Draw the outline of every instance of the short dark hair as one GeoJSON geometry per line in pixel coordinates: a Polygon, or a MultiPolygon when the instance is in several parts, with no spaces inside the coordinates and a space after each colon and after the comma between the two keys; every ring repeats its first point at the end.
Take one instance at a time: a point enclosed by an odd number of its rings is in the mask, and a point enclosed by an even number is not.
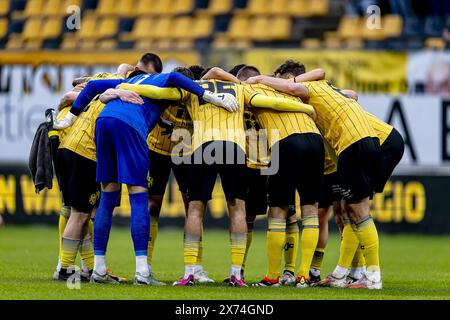
{"type": "Polygon", "coordinates": [[[287,75],[291,75],[295,77],[302,74],[306,72],[304,64],[301,63],[293,60],[286,60],[283,64],[278,67],[274,72],[274,75],[277,76],[286,77],[287,75]]]}
{"type": "Polygon", "coordinates": [[[183,67],[177,67],[173,69],[173,72],[177,72],[191,79],[191,80],[195,80],[194,74],[189,68],[183,67]]]}
{"type": "Polygon", "coordinates": [[[200,80],[203,72],[205,69],[205,68],[199,65],[193,65],[187,68],[192,72],[194,76],[194,80],[200,80]]]}
{"type": "Polygon", "coordinates": [[[148,74],[144,71],[140,70],[136,70],[132,71],[132,72],[128,74],[127,79],[130,79],[139,75],[146,74],[148,74]]]}
{"type": "Polygon", "coordinates": [[[139,62],[146,66],[152,65],[154,69],[157,73],[161,73],[163,68],[163,66],[162,62],[160,58],[157,54],[151,53],[146,53],[140,58],[139,62]]]}
{"type": "Polygon", "coordinates": [[[260,75],[261,74],[258,68],[257,68],[253,66],[244,66],[244,67],[240,69],[236,76],[239,80],[244,81],[251,77],[260,75]]]}
{"type": "Polygon", "coordinates": [[[245,64],[239,64],[235,66],[228,71],[228,73],[232,74],[233,76],[237,76],[238,72],[244,67],[247,65],[245,64]]]}

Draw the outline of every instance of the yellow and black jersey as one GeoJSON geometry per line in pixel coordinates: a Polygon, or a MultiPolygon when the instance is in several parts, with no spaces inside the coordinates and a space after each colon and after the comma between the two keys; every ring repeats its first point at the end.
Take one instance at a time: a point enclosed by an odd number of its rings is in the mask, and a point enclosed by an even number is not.
{"type": "MultiPolygon", "coordinates": [[[[267,137],[271,148],[276,142],[277,142],[293,134],[300,133],[315,133],[320,134],[312,118],[305,113],[299,112],[280,112],[275,110],[260,108],[253,108],[251,109],[262,128],[267,130],[267,137]]],[[[278,91],[268,86],[261,84],[256,84],[254,85],[245,85],[251,90],[266,96],[280,98],[285,98],[301,102],[299,98],[278,91]]]]}
{"type": "MultiPolygon", "coordinates": [[[[149,149],[160,154],[167,155],[172,155],[172,151],[175,145],[179,143],[183,143],[183,148],[184,154],[191,149],[190,140],[188,144],[182,139],[179,141],[175,141],[171,135],[164,135],[163,133],[164,129],[157,124],[150,133],[147,139],[147,142],[149,149]]],[[[193,126],[192,120],[187,110],[186,106],[177,103],[165,109],[161,116],[162,119],[172,122],[175,130],[180,129],[185,129],[189,132],[189,136],[192,136],[193,126]]]]}
{"type": "Polygon", "coordinates": [[[335,151],[328,142],[324,139],[325,158],[324,163],[324,174],[326,175],[331,174],[337,171],[337,163],[338,159],[335,151]]]}
{"type": "Polygon", "coordinates": [[[239,104],[239,109],[235,112],[230,112],[207,102],[193,94],[183,91],[182,101],[187,107],[193,123],[192,149],[195,150],[203,144],[212,141],[228,141],[233,142],[240,146],[242,150],[246,150],[246,140],[244,122],[244,110],[246,105],[250,104],[251,99],[257,94],[251,92],[241,85],[229,82],[214,80],[200,81],[198,83],[207,90],[217,93],[229,93],[235,96],[239,104]]]}
{"type": "Polygon", "coordinates": [[[246,136],[246,147],[247,167],[254,169],[263,169],[269,167],[270,155],[270,151],[268,147],[267,138],[266,136],[262,136],[264,132],[260,131],[261,127],[252,111],[247,108],[244,112],[244,122],[247,135],[246,136]]]}
{"type": "MultiPolygon", "coordinates": [[[[105,105],[99,100],[99,95],[97,95],[77,118],[72,125],[63,139],[61,139],[61,143],[59,148],[63,148],[68,149],[90,160],[96,161],[96,150],[94,137],[95,135],[95,122],[105,105]]],[[[91,78],[91,80],[98,79],[103,79],[107,78],[112,79],[122,78],[122,77],[109,73],[100,73],[91,78]]]]}
{"type": "Polygon", "coordinates": [[[394,128],[394,127],[385,122],[368,112],[366,112],[366,116],[369,122],[373,128],[376,134],[380,141],[380,145],[382,145],[390,134],[394,128]]]}
{"type": "Polygon", "coordinates": [[[354,143],[366,137],[376,137],[374,130],[360,105],[354,100],[348,97],[326,80],[306,82],[302,83],[309,89],[309,103],[315,108],[317,115],[316,123],[324,137],[327,140],[338,155],[348,147],[354,143]]]}

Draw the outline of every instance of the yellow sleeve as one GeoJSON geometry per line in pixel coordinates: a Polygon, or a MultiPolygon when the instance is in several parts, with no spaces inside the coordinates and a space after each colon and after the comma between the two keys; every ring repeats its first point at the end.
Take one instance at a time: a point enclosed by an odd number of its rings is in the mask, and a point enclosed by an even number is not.
{"type": "Polygon", "coordinates": [[[126,90],[130,90],[135,92],[142,96],[152,99],[161,100],[170,100],[177,101],[184,100],[186,95],[180,89],[176,88],[163,88],[151,85],[139,85],[123,83],[118,86],[118,88],[126,90]]]}
{"type": "Polygon", "coordinates": [[[271,97],[260,94],[255,94],[250,101],[250,104],[252,107],[272,109],[277,111],[290,112],[301,112],[306,113],[310,115],[314,115],[314,108],[310,105],[299,102],[291,99],[275,97],[271,97]]]}

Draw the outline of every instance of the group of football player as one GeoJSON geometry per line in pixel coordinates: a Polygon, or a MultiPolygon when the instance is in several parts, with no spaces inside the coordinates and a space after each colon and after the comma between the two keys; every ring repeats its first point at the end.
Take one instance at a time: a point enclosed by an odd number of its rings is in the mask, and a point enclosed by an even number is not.
{"type": "Polygon", "coordinates": [[[288,59],[269,76],[261,75],[257,67],[243,64],[235,66],[228,72],[218,67],[204,68],[200,66],[178,67],[169,73],[161,73],[164,65],[156,54],[146,53],[135,66],[121,64],[115,73],[102,73],[74,80],[74,88],[63,96],[53,127],[58,130],[60,143],[55,164],[64,204],[60,219],[60,244],[59,263],[53,279],[66,280],[73,274],[78,251],[82,260],[82,279],[95,283],[122,282],[127,279],[115,276],[107,266],[105,257],[114,208],[121,203],[121,185],[127,185],[131,209],[131,231],[136,259],[135,284],[160,286],[165,284],[156,279],[151,267],[164,193],[171,173],[175,176],[185,205],[184,250],[185,273],[173,286],[191,286],[196,283],[214,282],[203,268],[203,218],[216,181],[219,176],[228,207],[231,251],[230,276],[224,281],[231,286],[246,287],[244,270],[253,235],[253,226],[257,215],[267,215],[267,247],[268,269],[266,277],[251,286],[266,287],[293,285],[299,288],[314,286],[381,289],[382,283],[379,259],[379,243],[377,230],[370,213],[370,200],[376,192],[381,192],[403,154],[404,142],[397,130],[364,110],[358,103],[358,94],[350,89],[338,89],[326,80],[325,70],[317,69],[307,72],[304,65],[288,59]],[[341,233],[339,260],[333,272],[322,280],[320,272],[328,237],[328,218],[332,211],[341,233]],[[300,213],[296,212],[296,191],[300,199],[300,213]],[[300,249],[300,263],[296,270],[297,253],[300,249]],[[302,223],[300,233],[297,215],[302,223]]]}

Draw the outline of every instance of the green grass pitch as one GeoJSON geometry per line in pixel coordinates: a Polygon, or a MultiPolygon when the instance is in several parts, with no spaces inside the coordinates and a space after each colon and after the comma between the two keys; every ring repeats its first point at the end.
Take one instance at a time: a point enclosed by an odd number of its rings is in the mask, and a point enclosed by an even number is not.
{"type": "MultiPolygon", "coordinates": [[[[381,256],[384,289],[377,291],[319,288],[297,289],[293,287],[273,288],[228,288],[221,281],[229,273],[229,244],[227,231],[206,230],[204,235],[205,251],[204,266],[217,283],[210,285],[198,285],[194,287],[170,287],[171,283],[181,276],[184,270],[182,244],[183,233],[181,229],[164,229],[159,232],[154,256],[153,271],[160,280],[166,281],[169,285],[165,287],[140,287],[131,285],[100,285],[82,284],[79,290],[67,288],[66,284],[51,280],[52,273],[57,261],[57,227],[23,227],[9,226],[0,229],[0,299],[192,299],[327,299],[450,299],[450,236],[398,235],[400,236],[380,234],[381,248],[381,256]]],[[[132,279],[134,270],[134,259],[129,229],[114,227],[112,231],[108,251],[108,263],[115,273],[132,279]]],[[[265,234],[260,231],[255,234],[247,266],[246,275],[248,284],[263,278],[266,268],[265,243],[265,234]]],[[[324,261],[323,274],[330,272],[338,259],[338,235],[332,233],[324,261]]]]}

